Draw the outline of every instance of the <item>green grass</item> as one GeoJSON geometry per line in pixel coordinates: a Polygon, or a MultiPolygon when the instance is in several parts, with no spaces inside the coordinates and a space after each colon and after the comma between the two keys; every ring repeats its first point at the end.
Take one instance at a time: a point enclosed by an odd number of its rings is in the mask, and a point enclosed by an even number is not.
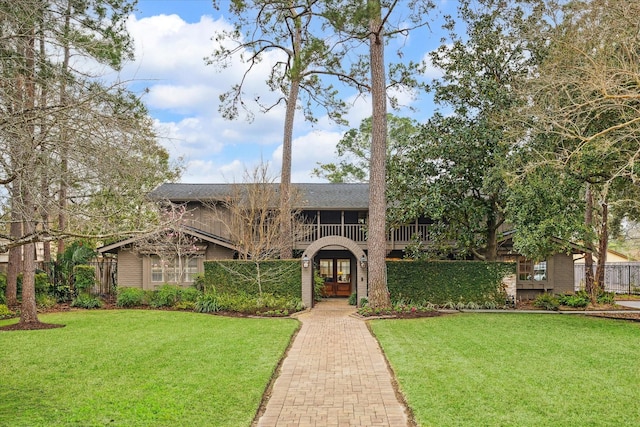
{"type": "Polygon", "coordinates": [[[372,329],[379,340],[395,372],[402,391],[420,426],[640,426],[640,400],[638,389],[640,382],[640,324],[570,315],[505,314],[463,314],[416,320],[380,320],[371,322],[372,329]]]}
{"type": "MultiPolygon", "coordinates": [[[[48,330],[0,332],[0,426],[205,426],[250,426],[264,391],[298,324],[290,319],[255,319],[227,318],[186,312],[118,310],[114,311],[84,311],[39,316],[42,322],[66,324],[64,328],[48,330]]],[[[10,323],[14,321],[0,321],[0,326],[10,323]]]]}

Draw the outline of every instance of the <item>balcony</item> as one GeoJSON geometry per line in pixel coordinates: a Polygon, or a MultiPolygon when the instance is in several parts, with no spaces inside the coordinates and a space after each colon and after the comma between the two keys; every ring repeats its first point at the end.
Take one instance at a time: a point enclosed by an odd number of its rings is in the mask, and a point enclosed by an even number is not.
{"type": "MultiPolygon", "coordinates": [[[[296,248],[303,249],[313,242],[321,238],[331,236],[338,236],[345,237],[359,244],[366,249],[367,239],[366,225],[361,224],[304,224],[301,236],[297,239],[296,248]]],[[[389,250],[400,249],[404,249],[412,240],[412,236],[419,234],[424,242],[428,241],[429,229],[429,225],[425,224],[410,224],[390,229],[387,238],[387,246],[389,250]]]]}

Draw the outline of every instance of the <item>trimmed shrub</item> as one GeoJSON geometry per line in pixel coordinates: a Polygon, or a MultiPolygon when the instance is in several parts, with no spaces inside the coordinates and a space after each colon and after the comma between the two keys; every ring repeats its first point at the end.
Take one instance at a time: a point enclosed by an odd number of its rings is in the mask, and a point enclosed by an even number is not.
{"type": "Polygon", "coordinates": [[[279,296],[301,297],[301,266],[299,260],[270,260],[257,263],[250,261],[226,260],[204,261],[204,268],[205,272],[202,287],[206,290],[213,288],[219,293],[243,293],[256,296],[260,294],[256,278],[260,275],[263,294],[271,294],[279,296]]]}
{"type": "Polygon", "coordinates": [[[118,288],[116,303],[117,307],[133,307],[140,306],[144,305],[145,299],[145,291],[139,288],[127,287],[118,288]]]}
{"type": "Polygon", "coordinates": [[[482,304],[488,301],[504,304],[506,296],[502,286],[502,281],[505,276],[515,273],[515,264],[509,263],[472,261],[387,261],[388,287],[393,300],[403,300],[409,303],[422,304],[426,302],[441,305],[451,302],[465,304],[471,302],[482,304]]]}
{"type": "Polygon", "coordinates": [[[96,280],[95,271],[95,267],[87,265],[77,265],[73,267],[74,279],[74,284],[75,288],[78,293],[84,293],[88,292],[95,286],[96,280]]]}

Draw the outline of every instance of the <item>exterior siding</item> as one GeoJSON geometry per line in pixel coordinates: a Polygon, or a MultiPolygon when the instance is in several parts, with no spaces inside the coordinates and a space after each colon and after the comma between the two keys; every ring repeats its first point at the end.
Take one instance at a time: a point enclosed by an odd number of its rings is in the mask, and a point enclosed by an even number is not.
{"type": "Polygon", "coordinates": [[[132,251],[128,249],[123,249],[118,252],[117,284],[119,287],[132,287],[143,288],[143,268],[142,270],[143,260],[132,251]]]}
{"type": "Polygon", "coordinates": [[[550,259],[553,263],[552,277],[553,281],[553,289],[554,293],[569,293],[574,292],[574,271],[573,260],[570,255],[562,254],[556,254],[550,259]]]}
{"type": "Polygon", "coordinates": [[[564,254],[557,254],[547,259],[547,272],[548,280],[545,282],[533,283],[529,282],[517,283],[517,299],[523,300],[534,299],[540,294],[546,291],[556,294],[569,293],[574,292],[574,269],[572,256],[564,254]]]}
{"type": "Polygon", "coordinates": [[[187,206],[188,211],[185,215],[187,225],[222,238],[225,239],[229,239],[230,234],[223,220],[229,221],[229,212],[222,208],[216,210],[198,203],[191,203],[187,206]]]}
{"type": "MultiPolygon", "coordinates": [[[[221,246],[209,244],[207,248],[205,255],[205,260],[228,259],[233,259],[234,253],[233,251],[227,248],[221,246]]],[[[204,272],[204,270],[201,271],[204,272]]]]}
{"type": "MultiPolygon", "coordinates": [[[[118,270],[117,274],[118,286],[127,287],[137,287],[146,290],[152,290],[156,289],[163,284],[151,281],[151,258],[147,255],[137,255],[129,249],[123,249],[118,252],[118,270]]],[[[227,248],[209,243],[205,253],[205,258],[198,258],[198,273],[204,273],[204,259],[233,259],[234,252],[227,248]]]]}

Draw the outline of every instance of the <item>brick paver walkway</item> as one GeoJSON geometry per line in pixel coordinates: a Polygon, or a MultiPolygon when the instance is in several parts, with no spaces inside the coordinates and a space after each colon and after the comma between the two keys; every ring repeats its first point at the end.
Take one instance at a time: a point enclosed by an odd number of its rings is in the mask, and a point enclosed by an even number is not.
{"type": "Polygon", "coordinates": [[[355,310],[345,299],[322,301],[309,312],[299,316],[302,325],[284,361],[263,414],[258,421],[258,427],[319,426],[381,426],[406,427],[408,420],[404,406],[397,398],[392,385],[391,374],[377,342],[370,333],[364,321],[350,316],[355,310]]]}

